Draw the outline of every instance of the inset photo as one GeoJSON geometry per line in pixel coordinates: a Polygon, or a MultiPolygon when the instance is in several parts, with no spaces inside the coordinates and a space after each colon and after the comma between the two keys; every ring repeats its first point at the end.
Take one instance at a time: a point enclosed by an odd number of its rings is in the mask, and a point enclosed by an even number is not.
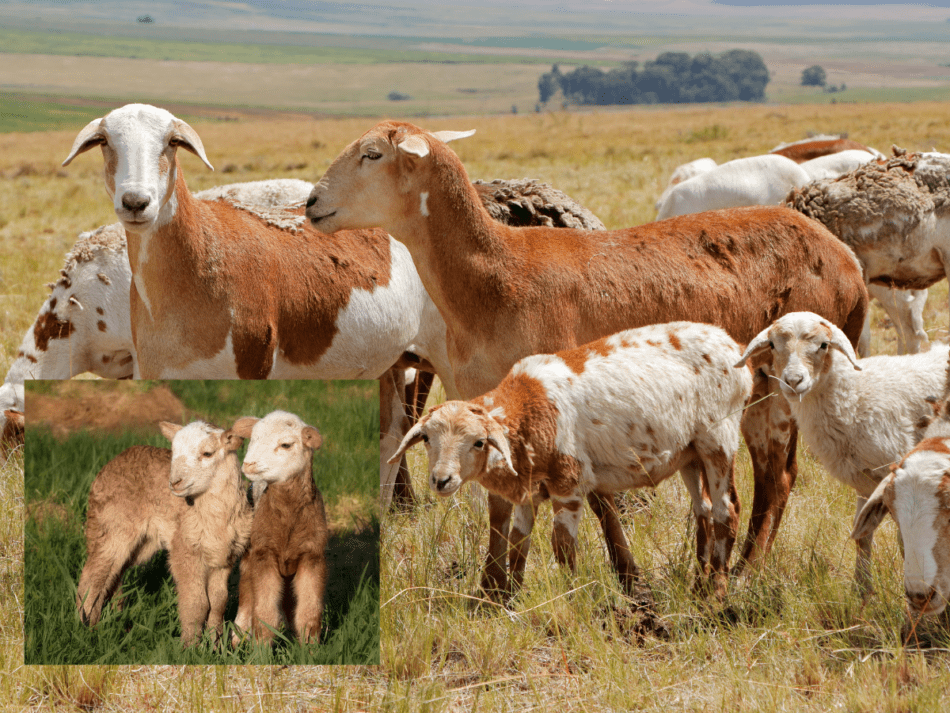
{"type": "Polygon", "coordinates": [[[126,381],[80,380],[25,382],[25,569],[24,662],[32,664],[379,664],[379,385],[377,381],[126,381]]]}

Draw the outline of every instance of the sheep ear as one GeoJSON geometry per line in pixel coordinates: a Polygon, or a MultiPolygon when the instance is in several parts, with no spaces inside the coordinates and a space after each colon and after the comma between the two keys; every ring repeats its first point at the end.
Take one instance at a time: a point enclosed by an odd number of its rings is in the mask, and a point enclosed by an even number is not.
{"type": "Polygon", "coordinates": [[[829,322],[824,323],[831,331],[831,336],[830,345],[845,355],[857,371],[862,369],[857,363],[857,357],[851,344],[846,335],[835,325],[829,322]]]}
{"type": "Polygon", "coordinates": [[[420,157],[426,157],[429,153],[429,148],[428,144],[421,134],[412,134],[401,140],[397,145],[399,149],[407,153],[420,157]]]}
{"type": "Polygon", "coordinates": [[[207,157],[201,140],[198,135],[188,124],[181,120],[175,118],[174,127],[174,131],[170,140],[170,143],[185,149],[198,156],[209,169],[214,170],[207,157]]]}
{"type": "Polygon", "coordinates": [[[455,140],[470,137],[477,131],[475,130],[461,131],[450,131],[447,130],[441,131],[432,132],[433,135],[440,140],[446,143],[455,140]]]}
{"type": "Polygon", "coordinates": [[[304,444],[309,449],[316,450],[322,446],[322,436],[316,428],[311,426],[305,426],[302,430],[301,436],[304,444]]]}
{"type": "Polygon", "coordinates": [[[486,470],[491,471],[500,468],[507,471],[512,475],[518,475],[513,465],[509,443],[507,438],[503,436],[487,436],[486,441],[492,448],[489,449],[486,465],[486,470]]]}
{"type": "Polygon", "coordinates": [[[73,144],[70,153],[61,165],[66,166],[78,155],[106,142],[106,135],[102,126],[103,118],[99,118],[90,122],[80,131],[73,144]]]}
{"type": "Polygon", "coordinates": [[[770,337],[769,334],[770,327],[760,332],[747,346],[740,360],[734,366],[733,368],[744,367],[748,359],[757,354],[760,350],[769,348],[770,337]]]}
{"type": "Polygon", "coordinates": [[[399,460],[408,448],[422,441],[423,435],[423,428],[429,417],[425,417],[418,422],[408,431],[394,455],[387,461],[390,465],[399,460]]]}
{"type": "Polygon", "coordinates": [[[253,427],[260,419],[253,417],[242,417],[235,422],[229,431],[232,433],[243,438],[250,438],[253,427]]]}
{"type": "Polygon", "coordinates": [[[245,437],[236,434],[233,429],[229,429],[222,433],[220,437],[221,444],[227,452],[237,451],[242,445],[245,437]]]}
{"type": "Polygon", "coordinates": [[[21,429],[25,429],[25,417],[23,413],[19,411],[11,409],[11,410],[4,410],[4,416],[16,426],[21,429]]]}
{"type": "Polygon", "coordinates": [[[181,425],[163,421],[159,423],[160,432],[171,442],[178,431],[182,429],[181,425]]]}
{"type": "Polygon", "coordinates": [[[853,529],[851,535],[852,539],[858,540],[870,535],[874,532],[887,513],[883,498],[885,489],[895,480],[892,472],[880,482],[855,518],[853,529]]]}

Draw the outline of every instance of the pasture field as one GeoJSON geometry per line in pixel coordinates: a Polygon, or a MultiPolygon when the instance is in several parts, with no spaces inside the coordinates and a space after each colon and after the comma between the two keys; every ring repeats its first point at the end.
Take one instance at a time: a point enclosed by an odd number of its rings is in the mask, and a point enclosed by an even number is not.
{"type": "MultiPolygon", "coordinates": [[[[23,643],[22,453],[5,465],[0,487],[4,516],[0,525],[0,657],[0,696],[21,708],[50,709],[60,704],[115,711],[172,705],[187,710],[273,710],[394,711],[545,710],[934,711],[950,693],[950,640],[946,622],[927,623],[905,632],[900,552],[894,524],[886,520],[875,540],[875,595],[865,603],[850,589],[855,547],[847,538],[854,507],[853,492],[831,480],[804,448],[800,448],[800,474],[775,547],[763,570],[730,583],[730,595],[723,604],[696,598],[691,591],[693,562],[688,497],[678,482],[668,481],[644,504],[629,497],[625,523],[631,546],[656,594],[658,612],[671,628],[668,640],[640,634],[609,565],[592,517],[584,519],[576,577],[557,569],[549,545],[550,509],[540,512],[524,590],[508,610],[472,606],[488,525],[467,496],[438,502],[425,488],[423,459],[413,452],[411,463],[420,504],[410,512],[384,516],[381,525],[381,663],[379,667],[17,667],[23,643]]],[[[453,143],[473,178],[536,176],[574,196],[613,228],[641,224],[654,218],[653,204],[676,165],[704,155],[720,161],[765,152],[779,142],[804,138],[808,132],[848,132],[850,137],[886,152],[892,143],[914,150],[950,150],[950,104],[936,102],[906,104],[697,107],[422,120],[429,129],[478,129],[474,137],[453,143]]],[[[77,233],[114,220],[96,151],[80,157],[65,170],[59,167],[82,123],[70,130],[0,135],[0,368],[5,372],[77,233]]],[[[192,191],[223,183],[284,176],[315,181],[344,146],[373,124],[369,119],[240,118],[232,122],[199,117],[192,120],[217,171],[213,174],[187,153],[182,161],[192,191]]],[[[932,337],[947,337],[947,286],[934,286],[924,319],[932,337]]],[[[894,333],[883,330],[883,311],[873,308],[874,352],[895,352],[894,333]]],[[[751,471],[745,455],[736,469],[745,530],[751,496],[751,471]]]]}
{"type": "MultiPolygon", "coordinates": [[[[33,422],[26,448],[25,642],[24,657],[26,664],[156,663],[221,664],[269,663],[288,664],[379,664],[379,528],[375,498],[378,491],[378,386],[373,381],[293,382],[236,382],[212,381],[143,382],[78,381],[74,382],[32,382],[27,385],[28,418],[33,422]],[[113,409],[121,408],[137,420],[149,406],[136,404],[161,384],[182,402],[176,423],[201,418],[226,427],[242,415],[263,416],[277,408],[292,411],[320,429],[325,441],[314,457],[313,474],[326,503],[330,537],[327,549],[328,576],[324,629],[319,647],[284,640],[274,647],[246,644],[233,651],[215,649],[210,633],[200,646],[184,651],[180,647],[176,596],[163,554],[126,576],[124,609],[106,613],[95,629],[84,627],[75,614],[76,585],[86,554],[84,527],[89,487],[106,461],[135,444],[169,447],[154,421],[169,418],[168,411],[155,414],[147,425],[131,424],[105,431],[78,429],[70,414],[77,408],[85,412],[82,420],[95,425],[113,409]],[[47,427],[50,394],[63,415],[47,427]]],[[[226,620],[233,621],[237,606],[237,566],[230,581],[226,620]]],[[[237,454],[243,459],[246,443],[237,454]]]]}

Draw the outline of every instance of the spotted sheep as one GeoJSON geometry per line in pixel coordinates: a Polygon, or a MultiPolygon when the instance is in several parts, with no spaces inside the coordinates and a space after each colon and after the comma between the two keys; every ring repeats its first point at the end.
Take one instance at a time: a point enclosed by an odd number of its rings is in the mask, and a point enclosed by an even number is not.
{"type": "MultiPolygon", "coordinates": [[[[933,408],[926,397],[942,393],[949,347],[937,344],[928,353],[899,356],[879,356],[858,360],[847,337],[831,322],[813,313],[801,312],[784,315],[750,341],[736,367],[743,367],[748,359],[771,354],[771,376],[780,387],[806,444],[831,475],[857,491],[856,514],[888,472],[889,466],[897,462],[920,441],[933,418],[933,408]]],[[[870,565],[873,532],[869,531],[859,542],[854,580],[864,593],[871,592],[870,565]]]]}
{"type": "MultiPolygon", "coordinates": [[[[538,488],[546,489],[555,506],[552,543],[558,560],[574,569],[577,531],[584,499],[593,493],[612,562],[627,592],[633,596],[639,575],[614,509],[613,492],[632,488],[653,487],[679,471],[689,491],[702,537],[697,553],[701,573],[712,575],[718,594],[724,594],[730,553],[737,534],[739,511],[733,477],[735,455],[739,445],[741,413],[752,388],[751,371],[731,368],[742,351],[723,330],[709,325],[679,322],[629,330],[553,355],[536,355],[521,359],[495,389],[471,401],[450,401],[433,409],[410,430],[396,454],[421,441],[427,446],[430,489],[442,496],[453,495],[465,482],[476,482],[516,505],[529,504],[538,488]],[[711,502],[704,501],[702,480],[705,475],[711,502]]],[[[511,535],[516,554],[512,575],[515,587],[521,583],[534,518],[516,518],[511,535]]],[[[530,506],[518,512],[534,514],[530,506]]]]}
{"type": "Polygon", "coordinates": [[[90,489],[85,530],[87,556],[77,588],[77,608],[84,623],[94,627],[100,620],[104,605],[120,594],[123,574],[129,567],[145,563],[161,550],[168,550],[168,565],[176,585],[182,642],[187,646],[196,643],[205,627],[221,636],[229,573],[248,545],[253,513],[247,501],[236,452],[244,440],[233,432],[198,421],[183,426],[161,421],[160,430],[172,443],[171,449],[134,445],[108,462],[97,475],[90,489]]]}
{"type": "MultiPolygon", "coordinates": [[[[314,187],[308,202],[307,217],[323,231],[380,226],[407,245],[426,288],[445,320],[455,388],[446,388],[449,399],[472,398],[497,386],[518,360],[532,354],[555,352],[587,343],[624,329],[685,319],[717,325],[742,344],[784,312],[809,309],[823,315],[857,340],[867,308],[867,295],[855,256],[822,226],[785,207],[730,208],[622,230],[597,231],[510,227],[494,222],[482,206],[461,162],[444,141],[469,135],[461,132],[427,132],[405,122],[383,122],[346,148],[314,187]],[[422,193],[428,215],[421,212],[422,193]]],[[[797,471],[794,452],[797,433],[782,399],[764,399],[747,410],[742,429],[753,459],[755,493],[749,532],[742,554],[744,562],[755,562],[770,549],[797,471]]],[[[503,565],[512,504],[490,495],[490,543],[482,585],[487,592],[502,591],[507,583],[503,565]]],[[[775,389],[756,365],[754,402],[775,389]]],[[[521,519],[528,517],[525,506],[519,506],[521,519]]]]}
{"type": "MultiPolygon", "coordinates": [[[[255,513],[248,549],[241,561],[238,611],[235,624],[239,631],[252,633],[255,639],[269,641],[280,626],[282,611],[299,641],[306,643],[319,642],[327,576],[325,555],[328,533],[323,498],[314,481],[312,470],[313,453],[322,445],[322,437],[316,428],[305,423],[296,415],[283,411],[275,411],[260,419],[248,417],[239,419],[233,426],[234,433],[250,439],[241,471],[256,485],[264,486],[256,501],[255,513]]],[[[231,643],[237,644],[241,638],[235,633],[231,643]]]]}

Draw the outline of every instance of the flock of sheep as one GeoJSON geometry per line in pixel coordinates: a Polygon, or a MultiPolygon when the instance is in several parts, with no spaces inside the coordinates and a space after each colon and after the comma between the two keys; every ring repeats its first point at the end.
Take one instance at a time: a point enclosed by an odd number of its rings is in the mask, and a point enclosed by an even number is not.
{"type": "MultiPolygon", "coordinates": [[[[950,155],[896,153],[889,159],[852,142],[823,137],[717,166],[708,158],[679,168],[657,205],[660,221],[610,232],[588,211],[553,189],[528,181],[473,183],[448,143],[473,132],[428,132],[405,122],[382,122],[345,149],[316,185],[288,179],[230,186],[191,195],[178,162],[177,149],[190,151],[211,167],[198,133],[164,109],[130,104],[86,125],[63,164],[98,145],[103,151],[106,187],[120,222],[81,236],[0,389],[5,428],[22,420],[24,378],[66,378],[86,370],[113,378],[381,378],[381,504],[388,507],[400,458],[414,442],[426,444],[431,490],[447,497],[472,480],[489,490],[490,542],[481,587],[501,599],[522,583],[536,507],[549,498],[555,511],[552,545],[559,561],[572,567],[584,499],[600,519],[612,563],[629,595],[650,599],[624,537],[614,497],[619,490],[653,485],[679,472],[692,498],[700,573],[724,597],[739,517],[733,467],[741,433],[753,462],[754,492],[751,518],[735,571],[760,562],[773,543],[795,478],[798,431],[828,471],[857,491],[857,583],[869,592],[871,537],[886,511],[902,525],[908,602],[915,613],[939,613],[950,597],[950,507],[943,479],[950,471],[950,434],[945,345],[930,345],[920,319],[927,287],[946,276],[950,253],[944,221],[950,206],[950,155]],[[437,373],[450,400],[411,425],[400,397],[407,364],[437,373]],[[901,356],[868,357],[868,285],[890,313],[899,336],[901,356]]],[[[280,619],[276,572],[295,571],[296,612],[288,622],[303,641],[319,638],[326,534],[322,502],[310,475],[310,456],[321,440],[315,429],[280,411],[254,424],[243,418],[226,431],[203,424],[161,425],[173,449],[136,448],[108,463],[92,487],[87,525],[88,558],[76,602],[86,623],[95,624],[127,567],[166,547],[178,591],[183,641],[192,643],[204,627],[221,631],[227,572],[243,552],[237,629],[265,638],[280,619]],[[243,473],[269,484],[252,509],[243,495],[235,449],[251,438],[243,473]],[[147,483],[161,507],[135,518],[133,479],[147,483]],[[280,519],[280,497],[307,502],[313,518],[280,519]],[[286,450],[295,455],[272,467],[266,460],[286,450]]]]}

